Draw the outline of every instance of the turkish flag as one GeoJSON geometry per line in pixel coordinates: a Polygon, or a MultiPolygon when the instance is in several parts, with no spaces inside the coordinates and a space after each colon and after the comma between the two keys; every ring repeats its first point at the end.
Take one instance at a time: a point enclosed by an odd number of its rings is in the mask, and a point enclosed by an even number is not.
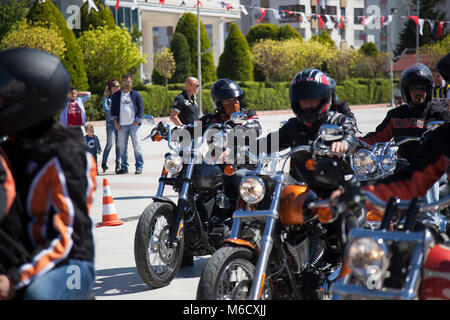
{"type": "Polygon", "coordinates": [[[117,11],[119,7],[120,1],[121,0],[116,0],[115,10],[117,11]]]}
{"type": "Polygon", "coordinates": [[[260,9],[261,16],[259,20],[260,24],[261,22],[264,18],[266,14],[266,9],[262,8],[260,8],[260,9]]]}
{"type": "Polygon", "coordinates": [[[343,17],[342,15],[341,17],[340,21],[341,20],[338,26],[339,29],[342,29],[344,25],[345,19],[344,15],[343,17]]]}
{"type": "Polygon", "coordinates": [[[316,16],[319,20],[320,26],[322,30],[324,26],[324,22],[321,16],[322,15],[318,15],[318,13],[316,16]]]}
{"type": "Polygon", "coordinates": [[[418,18],[419,20],[418,16],[408,16],[409,19],[413,19],[415,21],[416,27],[419,23],[418,18]]]}
{"type": "Polygon", "coordinates": [[[444,21],[439,21],[438,24],[438,32],[437,36],[439,39],[442,35],[442,33],[444,25],[444,21]]]}

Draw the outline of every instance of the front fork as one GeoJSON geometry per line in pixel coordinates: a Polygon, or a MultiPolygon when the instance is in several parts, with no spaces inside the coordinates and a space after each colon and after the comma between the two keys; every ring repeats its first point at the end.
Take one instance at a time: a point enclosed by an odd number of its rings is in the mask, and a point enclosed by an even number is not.
{"type": "Polygon", "coordinates": [[[266,278],[266,272],[270,254],[273,247],[273,234],[275,229],[276,223],[279,218],[278,208],[282,189],[282,178],[278,176],[273,195],[273,199],[269,210],[251,212],[251,211],[236,212],[236,216],[233,221],[232,232],[230,238],[236,238],[238,237],[240,222],[241,218],[250,217],[256,218],[257,217],[266,217],[266,222],[263,236],[260,242],[260,250],[256,266],[254,278],[253,280],[249,298],[252,300],[257,300],[261,298],[266,278]]]}
{"type": "MultiPolygon", "coordinates": [[[[173,226],[170,230],[169,237],[169,244],[173,247],[175,247],[180,239],[183,227],[183,220],[184,210],[186,205],[188,201],[188,195],[192,177],[194,165],[194,157],[195,156],[191,155],[190,161],[187,167],[181,191],[179,195],[176,212],[175,219],[173,226]]],[[[158,196],[162,196],[164,189],[165,184],[164,181],[160,181],[157,193],[158,196]]]]}

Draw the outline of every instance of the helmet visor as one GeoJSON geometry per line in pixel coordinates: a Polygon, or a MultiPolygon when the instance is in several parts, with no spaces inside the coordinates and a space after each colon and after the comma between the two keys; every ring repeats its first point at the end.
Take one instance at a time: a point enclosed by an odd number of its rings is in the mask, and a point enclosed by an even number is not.
{"type": "Polygon", "coordinates": [[[319,83],[312,81],[299,81],[301,82],[294,83],[291,88],[292,96],[292,101],[306,100],[319,99],[329,99],[331,93],[330,86],[325,84],[319,83]]]}
{"type": "Polygon", "coordinates": [[[12,76],[12,75],[1,66],[0,67],[0,98],[7,100],[14,100],[23,96],[25,93],[26,86],[25,83],[12,76]]]}

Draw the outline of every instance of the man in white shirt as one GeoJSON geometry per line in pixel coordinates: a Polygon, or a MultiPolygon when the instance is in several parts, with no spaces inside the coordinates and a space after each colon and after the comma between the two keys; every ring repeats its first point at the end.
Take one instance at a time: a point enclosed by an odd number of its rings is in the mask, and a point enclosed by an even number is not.
{"type": "Polygon", "coordinates": [[[132,89],[133,80],[131,75],[122,75],[122,89],[118,91],[112,96],[111,111],[111,118],[114,122],[115,127],[118,131],[118,140],[117,145],[122,159],[121,168],[116,174],[124,174],[128,173],[128,165],[127,158],[125,154],[127,151],[128,138],[131,137],[135,158],[136,174],[141,174],[142,172],[144,163],[140,135],[140,127],[142,123],[143,109],[142,99],[139,93],[132,89]]]}

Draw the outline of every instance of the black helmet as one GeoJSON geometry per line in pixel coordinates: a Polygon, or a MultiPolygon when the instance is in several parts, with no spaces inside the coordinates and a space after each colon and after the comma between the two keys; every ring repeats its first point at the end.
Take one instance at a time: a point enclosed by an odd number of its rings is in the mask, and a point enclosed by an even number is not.
{"type": "Polygon", "coordinates": [[[218,79],[213,85],[211,89],[211,96],[212,102],[217,111],[221,113],[225,114],[225,111],[221,101],[226,99],[238,97],[239,102],[242,109],[244,106],[244,94],[242,90],[238,84],[234,81],[229,79],[218,79]]]}
{"type": "Polygon", "coordinates": [[[330,84],[331,92],[331,98],[332,102],[334,102],[338,100],[336,94],[336,83],[334,79],[330,77],[328,77],[328,80],[330,84]]]}
{"type": "Polygon", "coordinates": [[[402,96],[405,102],[409,105],[411,105],[411,97],[409,91],[409,87],[413,85],[421,84],[427,86],[427,95],[424,103],[431,101],[432,97],[432,92],[433,80],[431,71],[428,67],[421,63],[415,63],[410,66],[403,72],[401,76],[400,85],[402,96]]]}
{"type": "Polygon", "coordinates": [[[0,134],[7,134],[23,130],[50,118],[63,108],[66,100],[70,84],[70,76],[66,69],[57,57],[40,50],[27,48],[14,48],[0,52],[0,134]]]}
{"type": "Polygon", "coordinates": [[[449,83],[450,81],[450,53],[449,53],[440,60],[439,61],[436,66],[436,68],[438,71],[442,76],[447,83],[449,83]]]}
{"type": "Polygon", "coordinates": [[[289,95],[292,109],[299,121],[310,124],[316,122],[322,114],[326,113],[331,103],[331,88],[328,77],[321,71],[317,69],[306,69],[296,75],[291,82],[289,90],[289,95]],[[320,103],[318,107],[314,109],[308,109],[304,110],[300,108],[299,103],[300,100],[310,100],[313,99],[320,99],[320,103]]]}

